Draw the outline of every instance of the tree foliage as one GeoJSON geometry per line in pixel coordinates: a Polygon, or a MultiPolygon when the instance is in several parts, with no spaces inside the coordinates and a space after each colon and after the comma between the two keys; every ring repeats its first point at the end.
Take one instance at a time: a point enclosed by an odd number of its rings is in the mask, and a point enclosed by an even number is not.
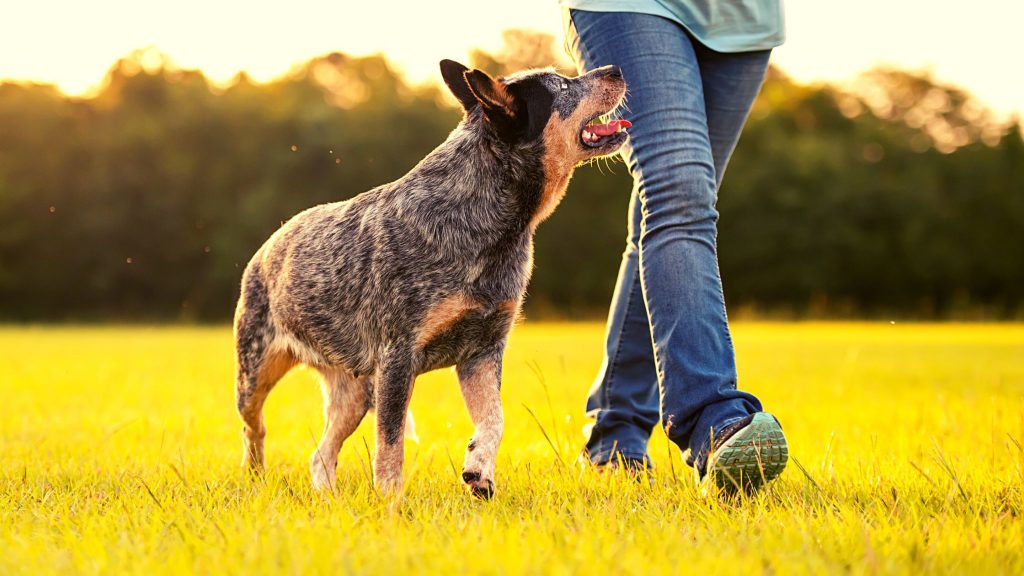
{"type": "MultiPolygon", "coordinates": [[[[72,99],[45,85],[0,84],[0,316],[6,320],[181,319],[219,320],[230,317],[242,267],[256,248],[287,218],[309,205],[348,198],[403,174],[444,138],[461,117],[452,100],[435,85],[412,87],[380,56],[356,58],[336,53],[313,59],[286,77],[262,85],[241,74],[227,87],[213,86],[199,71],[179,70],[153,52],[136,52],[114,64],[96,96],[72,99]]],[[[865,88],[847,92],[826,86],[801,86],[773,69],[767,79],[720,192],[720,261],[730,306],[815,315],[896,314],[908,318],[980,312],[997,318],[1022,314],[1024,302],[1024,148],[1019,127],[997,124],[968,94],[919,75],[882,69],[864,77],[865,88]]],[[[579,170],[560,209],[540,230],[528,311],[574,317],[600,314],[609,298],[625,236],[626,208],[632,183],[622,164],[605,162],[579,170]]],[[[514,30],[506,35],[507,48],[495,54],[474,53],[473,63],[497,74],[535,65],[568,67],[549,37],[514,30]]]]}

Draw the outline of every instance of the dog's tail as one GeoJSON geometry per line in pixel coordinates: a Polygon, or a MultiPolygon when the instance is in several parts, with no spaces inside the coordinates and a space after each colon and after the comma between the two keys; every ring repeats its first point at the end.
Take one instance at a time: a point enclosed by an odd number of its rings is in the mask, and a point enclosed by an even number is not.
{"type": "Polygon", "coordinates": [[[404,435],[405,439],[411,440],[415,443],[419,444],[419,438],[416,431],[415,422],[411,410],[407,410],[405,421],[404,435]]]}

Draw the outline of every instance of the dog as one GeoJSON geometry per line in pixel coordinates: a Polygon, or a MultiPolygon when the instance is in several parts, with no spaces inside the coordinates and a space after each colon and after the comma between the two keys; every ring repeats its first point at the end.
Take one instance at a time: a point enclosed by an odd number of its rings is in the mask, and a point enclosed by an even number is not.
{"type": "Polygon", "coordinates": [[[320,205],[299,213],[277,230],[255,254],[244,270],[234,321],[237,408],[243,422],[243,466],[258,474],[264,468],[264,402],[279,378],[300,362],[321,373],[326,426],[309,466],[317,489],[333,490],[339,449],[370,409],[376,410],[375,486],[383,494],[401,493],[406,416],[415,376],[431,370],[453,365],[475,430],[467,448],[462,475],[472,494],[489,499],[495,492],[495,459],[504,429],[500,393],[502,357],[509,333],[518,316],[533,266],[533,235],[562,199],[576,165],[617,152],[627,139],[625,120],[599,121],[622,103],[627,89],[619,68],[609,65],[571,79],[550,69],[525,71],[499,79],[448,59],[439,63],[443,80],[463,108],[464,117],[447,139],[404,176],[346,201],[320,205]]]}

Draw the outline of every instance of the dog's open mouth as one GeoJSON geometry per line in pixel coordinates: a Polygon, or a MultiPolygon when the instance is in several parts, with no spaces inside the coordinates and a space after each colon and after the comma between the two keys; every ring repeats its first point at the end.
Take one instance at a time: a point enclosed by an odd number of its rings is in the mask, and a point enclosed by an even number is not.
{"type": "Polygon", "coordinates": [[[600,114],[589,121],[582,129],[580,138],[584,145],[591,148],[600,148],[612,143],[621,144],[625,138],[624,129],[629,128],[632,124],[626,120],[611,120],[603,123],[600,114]]]}

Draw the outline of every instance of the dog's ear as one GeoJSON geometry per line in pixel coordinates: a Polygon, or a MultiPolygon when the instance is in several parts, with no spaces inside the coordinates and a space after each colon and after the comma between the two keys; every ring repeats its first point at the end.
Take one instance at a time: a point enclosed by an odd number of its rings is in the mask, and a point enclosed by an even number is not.
{"type": "Polygon", "coordinates": [[[440,70],[445,83],[467,112],[479,104],[478,100],[470,88],[467,81],[465,74],[469,69],[460,63],[452,60],[445,59],[440,62],[440,70]]]}
{"type": "Polygon", "coordinates": [[[502,82],[496,80],[486,73],[478,69],[470,70],[465,66],[452,60],[441,60],[440,66],[443,79],[453,94],[459,101],[467,113],[479,105],[486,117],[504,137],[512,138],[519,131],[516,99],[502,82]]]}
{"type": "Polygon", "coordinates": [[[475,69],[464,73],[465,80],[476,99],[480,104],[488,118],[493,122],[500,124],[510,124],[516,117],[516,103],[514,97],[502,82],[496,80],[483,71],[475,69]]]}

